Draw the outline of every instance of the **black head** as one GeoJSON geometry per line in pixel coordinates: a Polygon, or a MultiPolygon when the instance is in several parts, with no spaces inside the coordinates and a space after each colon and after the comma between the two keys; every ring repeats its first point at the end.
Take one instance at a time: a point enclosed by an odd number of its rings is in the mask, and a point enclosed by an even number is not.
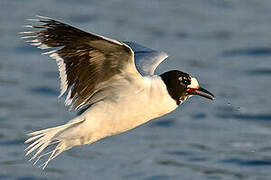
{"type": "Polygon", "coordinates": [[[169,95],[175,100],[178,105],[193,95],[199,95],[206,98],[213,100],[214,95],[208,91],[203,88],[200,87],[197,80],[189,75],[189,74],[176,70],[172,70],[164,73],[160,75],[162,79],[166,85],[169,95]]]}

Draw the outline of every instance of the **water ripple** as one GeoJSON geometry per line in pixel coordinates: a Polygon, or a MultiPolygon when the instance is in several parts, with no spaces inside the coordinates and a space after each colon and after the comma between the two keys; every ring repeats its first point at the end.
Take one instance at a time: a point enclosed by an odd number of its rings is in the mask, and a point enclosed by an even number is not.
{"type": "Polygon", "coordinates": [[[255,120],[260,121],[258,120],[263,121],[271,121],[271,114],[241,114],[233,113],[230,113],[226,114],[218,114],[216,115],[217,117],[225,119],[230,118],[238,119],[243,120],[255,120]]]}
{"type": "Polygon", "coordinates": [[[203,157],[195,157],[187,159],[191,162],[204,162],[209,160],[209,158],[203,157]]]}
{"type": "Polygon", "coordinates": [[[176,124],[174,119],[161,119],[163,120],[158,120],[152,123],[151,125],[152,127],[156,126],[161,127],[171,127],[175,125],[176,124]]]}
{"type": "Polygon", "coordinates": [[[24,177],[19,177],[15,179],[17,180],[45,180],[45,178],[39,178],[31,176],[22,176],[24,177]]]}
{"type": "Polygon", "coordinates": [[[32,93],[44,95],[51,96],[56,96],[58,95],[58,91],[54,89],[47,87],[39,87],[35,88],[32,88],[28,90],[32,93]]]}
{"type": "Polygon", "coordinates": [[[270,76],[271,74],[271,69],[269,68],[263,68],[261,69],[254,69],[245,71],[245,74],[250,75],[257,75],[266,76],[270,76]]]}
{"type": "Polygon", "coordinates": [[[185,167],[193,170],[199,172],[199,171],[209,176],[212,175],[226,175],[236,177],[240,179],[246,179],[247,177],[247,175],[242,173],[232,171],[224,169],[208,167],[206,165],[206,167],[201,165],[191,164],[185,164],[171,160],[160,160],[156,162],[158,163],[158,164],[166,166],[181,167],[185,167]]]}
{"type": "Polygon", "coordinates": [[[184,151],[179,151],[175,150],[177,151],[165,151],[164,153],[169,155],[180,156],[190,156],[194,154],[192,152],[184,151]]]}
{"type": "Polygon", "coordinates": [[[226,163],[228,163],[237,165],[242,166],[271,166],[271,160],[249,160],[238,158],[234,158],[230,159],[226,159],[219,162],[226,163]]]}
{"type": "Polygon", "coordinates": [[[18,84],[18,80],[14,79],[0,79],[0,84],[1,86],[14,85],[18,84]]]}
{"type": "Polygon", "coordinates": [[[271,48],[265,47],[256,47],[252,48],[247,48],[243,49],[231,50],[224,51],[221,55],[225,57],[242,56],[270,56],[271,54],[271,48]]]}
{"type": "Polygon", "coordinates": [[[206,113],[196,113],[192,115],[192,118],[197,120],[202,119],[206,119],[207,116],[206,113]]]}
{"type": "Polygon", "coordinates": [[[145,180],[167,180],[171,179],[171,176],[165,175],[154,175],[156,176],[152,176],[144,179],[145,180]]]}

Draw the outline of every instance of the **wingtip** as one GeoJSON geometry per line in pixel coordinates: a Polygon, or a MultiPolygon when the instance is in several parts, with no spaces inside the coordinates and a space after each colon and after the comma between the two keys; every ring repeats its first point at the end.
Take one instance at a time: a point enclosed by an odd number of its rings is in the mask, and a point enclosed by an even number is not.
{"type": "Polygon", "coordinates": [[[17,33],[19,34],[35,34],[35,32],[33,31],[23,31],[21,32],[17,33]]]}
{"type": "Polygon", "coordinates": [[[24,25],[21,27],[26,28],[34,28],[34,26],[30,25],[24,25]]]}
{"type": "Polygon", "coordinates": [[[28,18],[24,20],[27,21],[32,21],[39,22],[41,20],[38,19],[28,18]]]}
{"type": "Polygon", "coordinates": [[[40,15],[36,14],[38,15],[35,15],[35,17],[42,19],[52,19],[49,17],[40,15]]]}
{"type": "Polygon", "coordinates": [[[49,17],[39,15],[35,15],[36,18],[26,18],[25,21],[39,22],[41,22],[43,20],[51,20],[51,18],[49,17]]]}
{"type": "MultiPolygon", "coordinates": [[[[51,51],[45,52],[40,55],[50,55],[56,52],[57,52],[57,50],[53,50],[51,51]]],[[[58,98],[59,98],[59,97],[58,96],[58,98]]]]}
{"type": "MultiPolygon", "coordinates": [[[[19,38],[23,39],[27,39],[36,38],[39,36],[24,36],[19,38]]],[[[19,33],[18,32],[18,34],[19,34],[19,33]]]]}

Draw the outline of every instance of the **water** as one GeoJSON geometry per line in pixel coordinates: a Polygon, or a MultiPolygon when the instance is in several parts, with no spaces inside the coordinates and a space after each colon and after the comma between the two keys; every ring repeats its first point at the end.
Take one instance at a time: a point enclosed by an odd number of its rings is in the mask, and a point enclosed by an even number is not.
{"type": "Polygon", "coordinates": [[[271,16],[270,12],[271,2],[267,0],[256,1],[248,0],[178,0],[168,1],[144,0],[134,1],[116,0],[107,2],[101,1],[37,1],[1,0],[0,5],[0,58],[0,179],[7,180],[81,179],[144,180],[190,180],[194,179],[207,180],[234,180],[238,179],[255,180],[269,180],[271,173],[271,101],[270,97],[271,53],[271,16]],[[214,102],[195,96],[172,113],[126,133],[108,138],[90,145],[69,150],[50,163],[48,168],[44,171],[32,166],[24,156],[24,141],[28,132],[62,124],[73,118],[75,114],[66,110],[61,100],[57,100],[58,88],[57,68],[55,62],[46,56],[40,56],[41,51],[24,43],[16,33],[23,30],[24,19],[31,18],[37,14],[53,17],[87,30],[125,41],[132,40],[150,47],[166,51],[171,56],[158,67],[157,74],[172,69],[180,69],[197,77],[203,86],[215,94],[217,98],[214,102]]]}

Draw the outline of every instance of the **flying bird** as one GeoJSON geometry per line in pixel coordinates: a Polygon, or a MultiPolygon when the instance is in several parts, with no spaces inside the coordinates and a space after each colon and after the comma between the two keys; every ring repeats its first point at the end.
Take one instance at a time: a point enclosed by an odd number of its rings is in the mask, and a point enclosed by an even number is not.
{"type": "Polygon", "coordinates": [[[19,33],[27,36],[21,37],[33,45],[41,49],[50,49],[44,53],[55,59],[58,67],[60,79],[60,96],[66,96],[65,105],[78,112],[78,116],[63,125],[46,129],[36,131],[28,134],[29,138],[24,143],[31,143],[26,149],[26,155],[33,154],[31,160],[35,160],[34,165],[42,158],[47,157],[40,167],[45,168],[49,162],[63,152],[75,146],[90,144],[103,138],[121,133],[132,129],[153,119],[164,115],[174,110],[181,104],[190,97],[194,95],[198,95],[213,100],[214,95],[199,85],[197,79],[184,72],[177,70],[172,70],[159,75],[154,74],[155,69],[162,61],[168,57],[166,53],[153,50],[133,42],[123,42],[115,40],[102,36],[84,31],[51,18],[41,16],[37,16],[37,19],[30,19],[28,20],[37,21],[25,26],[34,30],[19,33]]]}

